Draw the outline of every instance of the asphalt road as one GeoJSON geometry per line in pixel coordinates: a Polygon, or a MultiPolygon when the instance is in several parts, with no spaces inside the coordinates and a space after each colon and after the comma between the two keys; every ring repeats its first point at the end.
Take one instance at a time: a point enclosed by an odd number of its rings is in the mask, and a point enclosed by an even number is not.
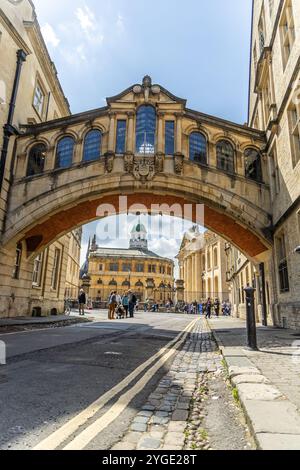
{"type": "Polygon", "coordinates": [[[0,366],[0,449],[32,449],[46,442],[45,447],[63,449],[79,434],[94,421],[103,418],[101,432],[90,441],[86,449],[108,449],[117,442],[128,427],[136,411],[140,409],[161,378],[167,371],[172,357],[161,366],[150,378],[148,383],[139,391],[137,384],[140,379],[159,359],[152,357],[173,340],[193,321],[196,317],[177,314],[138,313],[134,319],[108,321],[106,312],[92,313],[94,319],[93,323],[77,325],[69,327],[13,333],[0,336],[0,341],[6,342],[8,362],[6,366],[0,366]],[[116,410],[116,403],[121,395],[129,392],[130,400],[124,410],[116,410]],[[132,381],[114,390],[116,386],[126,379],[132,373],[132,381]]]}

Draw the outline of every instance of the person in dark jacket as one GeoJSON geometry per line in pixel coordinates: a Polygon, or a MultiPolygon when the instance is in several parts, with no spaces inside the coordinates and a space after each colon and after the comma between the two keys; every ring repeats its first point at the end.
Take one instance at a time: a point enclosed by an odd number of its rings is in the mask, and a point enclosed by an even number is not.
{"type": "Polygon", "coordinates": [[[134,312],[137,302],[137,298],[133,292],[129,291],[129,310],[130,318],[133,318],[134,316],[134,312]]]}
{"type": "Polygon", "coordinates": [[[79,309],[79,314],[80,316],[84,316],[85,314],[86,299],[86,295],[83,289],[81,289],[78,297],[79,309]]]}

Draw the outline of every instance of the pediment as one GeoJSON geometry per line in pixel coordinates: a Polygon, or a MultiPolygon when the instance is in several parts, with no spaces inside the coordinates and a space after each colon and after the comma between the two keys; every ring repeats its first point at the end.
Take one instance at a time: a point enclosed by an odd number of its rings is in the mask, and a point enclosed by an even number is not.
{"type": "Polygon", "coordinates": [[[185,107],[186,105],[186,100],[178,97],[174,95],[159,84],[152,84],[152,80],[150,76],[145,76],[143,79],[142,84],[137,84],[133,85],[125,90],[119,94],[115,96],[107,98],[107,104],[112,105],[113,103],[128,102],[132,102],[138,99],[142,99],[146,102],[150,102],[157,101],[163,103],[179,104],[185,107]]]}

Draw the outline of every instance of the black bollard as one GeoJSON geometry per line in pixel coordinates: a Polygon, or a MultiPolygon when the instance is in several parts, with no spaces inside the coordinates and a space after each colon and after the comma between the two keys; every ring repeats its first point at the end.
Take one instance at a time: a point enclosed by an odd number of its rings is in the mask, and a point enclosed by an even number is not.
{"type": "Polygon", "coordinates": [[[248,286],[248,287],[244,289],[246,296],[247,319],[247,347],[252,350],[257,351],[258,351],[257,343],[256,326],[256,321],[254,307],[254,295],[255,289],[252,287],[248,286]]]}

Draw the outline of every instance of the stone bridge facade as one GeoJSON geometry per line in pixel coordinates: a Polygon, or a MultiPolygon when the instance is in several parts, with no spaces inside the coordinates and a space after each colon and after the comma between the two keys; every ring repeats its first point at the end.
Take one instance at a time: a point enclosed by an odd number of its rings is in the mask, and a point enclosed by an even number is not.
{"type": "Polygon", "coordinates": [[[205,225],[236,245],[251,258],[258,261],[262,259],[272,244],[271,226],[272,218],[266,159],[264,155],[265,137],[261,132],[187,109],[185,101],[176,97],[158,85],[152,85],[150,77],[145,77],[142,85],[135,85],[114,98],[109,98],[104,108],[33,126],[26,126],[16,143],[14,177],[2,244],[12,246],[21,241],[25,241],[28,255],[33,255],[74,227],[103,216],[98,211],[102,204],[112,204],[116,213],[121,212],[119,196],[129,196],[128,205],[143,203],[149,212],[152,204],[169,204],[174,215],[183,215],[205,225]],[[194,207],[191,214],[181,214],[185,204],[204,205],[203,220],[199,220],[194,207]]]}

